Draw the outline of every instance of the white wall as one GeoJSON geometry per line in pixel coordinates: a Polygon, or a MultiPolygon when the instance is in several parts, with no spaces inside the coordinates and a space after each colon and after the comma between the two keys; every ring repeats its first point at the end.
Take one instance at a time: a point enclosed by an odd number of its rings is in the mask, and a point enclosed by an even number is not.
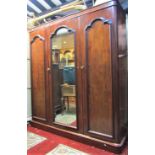
{"type": "Polygon", "coordinates": [[[30,44],[29,37],[29,33],[26,34],[28,34],[27,37],[28,35],[27,39],[28,43],[27,44],[27,121],[31,120],[32,118],[32,114],[31,109],[32,111],[31,104],[31,80],[30,75],[31,77],[30,72],[30,46],[29,42],[30,44]]]}

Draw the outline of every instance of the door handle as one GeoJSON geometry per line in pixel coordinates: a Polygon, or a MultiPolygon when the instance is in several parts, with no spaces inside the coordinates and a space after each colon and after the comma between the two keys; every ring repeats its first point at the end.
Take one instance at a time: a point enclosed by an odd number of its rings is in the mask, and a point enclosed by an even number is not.
{"type": "Polygon", "coordinates": [[[47,69],[48,73],[51,69],[49,66],[47,69]]]}
{"type": "Polygon", "coordinates": [[[86,67],[83,65],[81,65],[80,68],[82,70],[86,67]]]}

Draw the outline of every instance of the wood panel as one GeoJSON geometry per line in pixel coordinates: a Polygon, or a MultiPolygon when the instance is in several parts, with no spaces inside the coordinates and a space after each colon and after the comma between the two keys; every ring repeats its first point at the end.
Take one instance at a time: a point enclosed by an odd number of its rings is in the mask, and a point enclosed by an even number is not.
{"type": "Polygon", "coordinates": [[[127,44],[127,36],[126,23],[125,18],[126,20],[125,13],[121,10],[117,9],[118,15],[118,50],[119,48],[118,57],[118,64],[119,68],[118,72],[119,78],[119,106],[120,124],[120,128],[119,133],[120,131],[120,137],[122,137],[126,134],[127,130],[128,122],[128,61],[127,44]]]}
{"type": "Polygon", "coordinates": [[[33,118],[43,121],[47,120],[46,119],[46,109],[45,88],[45,40],[43,37],[43,36],[37,34],[37,35],[34,36],[31,42],[31,68],[32,76],[31,74],[32,82],[32,94],[33,94],[32,98],[32,102],[33,118]]]}
{"type": "Polygon", "coordinates": [[[111,47],[110,40],[110,26],[107,24],[105,24],[101,21],[96,21],[96,23],[90,28],[88,30],[86,34],[87,40],[87,54],[86,52],[87,58],[87,67],[86,65],[87,73],[87,83],[88,111],[88,128],[89,132],[95,133],[98,134],[103,134],[112,135],[112,86],[111,65],[111,56],[110,45],[111,47]]]}
{"type": "MultiPolygon", "coordinates": [[[[82,98],[83,112],[84,113],[83,118],[84,134],[86,134],[92,137],[98,138],[99,139],[111,141],[115,141],[114,136],[114,131],[113,112],[113,100],[110,106],[111,110],[110,114],[111,116],[111,125],[110,125],[112,128],[110,132],[105,133],[103,130],[103,124],[100,124],[101,127],[102,125],[102,129],[97,129],[97,131],[90,130],[89,123],[88,125],[89,120],[92,120],[89,117],[90,114],[89,113],[88,94],[89,92],[87,91],[88,87],[87,82],[88,82],[88,78],[87,67],[85,67],[82,72],[82,84],[83,88],[81,94],[82,94],[82,98]]],[[[90,23],[96,19],[101,18],[103,18],[112,22],[111,26],[112,28],[111,35],[113,35],[113,24],[114,24],[112,20],[111,20],[113,16],[113,7],[111,7],[101,10],[94,11],[86,15],[81,16],[80,19],[80,35],[81,33],[80,41],[81,63],[82,66],[86,66],[86,55],[87,50],[89,54],[88,44],[87,46],[86,42],[86,27],[90,26],[90,23]]],[[[94,36],[91,37],[95,39],[93,40],[91,40],[96,42],[96,49],[98,46],[98,50],[100,45],[97,45],[97,42],[100,42],[98,37],[100,37],[102,30],[98,30],[100,31],[100,34],[97,32],[98,34],[95,34],[95,30],[97,31],[97,29],[96,27],[100,26],[100,29],[102,29],[104,28],[104,24],[102,25],[98,19],[94,24],[93,24],[91,29],[94,29],[94,36]]],[[[100,43],[102,48],[104,49],[103,45],[105,41],[101,37],[102,41],[102,44],[100,43]]],[[[117,39],[113,36],[112,36],[111,40],[115,40],[117,39]]],[[[110,25],[108,26],[109,30],[109,36],[110,34],[110,25]]],[[[110,52],[112,53],[113,50],[112,47],[110,52]]],[[[112,94],[111,101],[113,97],[113,91],[112,94]]],[[[100,58],[99,54],[98,56],[100,60],[100,58]]],[[[91,45],[94,46],[94,43],[91,45]]],[[[96,109],[97,113],[99,112],[96,109]]],[[[96,128],[100,128],[99,126],[96,128]]],[[[112,81],[111,81],[112,83],[114,82],[112,81]]],[[[95,50],[94,53],[95,55],[95,50]]]]}

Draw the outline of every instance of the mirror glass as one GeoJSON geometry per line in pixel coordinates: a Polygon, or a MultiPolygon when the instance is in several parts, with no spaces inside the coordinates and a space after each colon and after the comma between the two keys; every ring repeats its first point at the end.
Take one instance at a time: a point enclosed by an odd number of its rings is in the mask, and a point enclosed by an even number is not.
{"type": "Polygon", "coordinates": [[[52,35],[51,40],[52,64],[51,65],[52,73],[51,71],[52,77],[52,87],[53,85],[52,92],[52,101],[54,105],[53,110],[54,108],[54,121],[55,123],[63,125],[72,127],[76,127],[77,125],[76,104],[76,80],[75,59],[75,33],[70,30],[66,28],[61,28],[55,33],[57,34],[52,35]]]}

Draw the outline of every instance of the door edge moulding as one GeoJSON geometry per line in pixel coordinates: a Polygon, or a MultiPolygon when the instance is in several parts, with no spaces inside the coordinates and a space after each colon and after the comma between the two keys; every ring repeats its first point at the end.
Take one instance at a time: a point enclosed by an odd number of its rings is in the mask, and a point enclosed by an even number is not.
{"type": "Polygon", "coordinates": [[[87,30],[91,28],[94,24],[95,23],[98,21],[102,21],[104,23],[102,24],[107,24],[111,25],[112,24],[112,20],[111,19],[107,19],[103,17],[98,17],[100,18],[96,18],[93,20],[87,25],[86,26],[84,30],[86,33],[87,31],[87,30]]]}
{"type": "Polygon", "coordinates": [[[76,33],[77,32],[73,29],[65,25],[64,25],[57,27],[55,31],[54,32],[50,34],[50,39],[52,39],[57,33],[60,29],[64,28],[68,30],[70,32],[76,33]]]}
{"type": "Polygon", "coordinates": [[[42,41],[45,41],[45,38],[38,34],[39,35],[35,35],[31,41],[30,40],[31,44],[38,38],[42,41]]]}
{"type": "Polygon", "coordinates": [[[46,121],[48,120],[46,119],[41,117],[33,116],[31,117],[37,120],[46,121]]]}

